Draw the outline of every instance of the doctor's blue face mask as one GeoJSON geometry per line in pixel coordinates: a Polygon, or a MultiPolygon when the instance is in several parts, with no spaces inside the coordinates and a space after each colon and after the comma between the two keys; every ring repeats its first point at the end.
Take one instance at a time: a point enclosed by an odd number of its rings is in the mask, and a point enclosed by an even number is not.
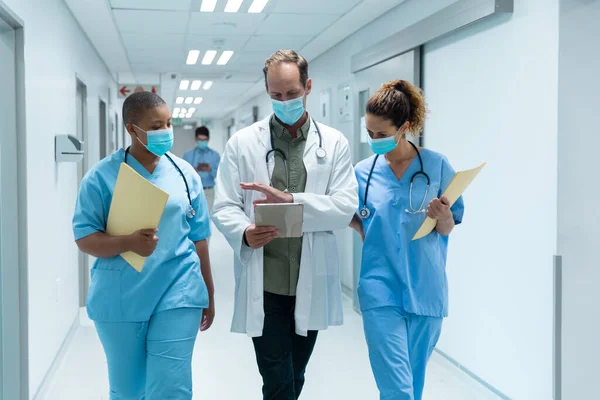
{"type": "Polygon", "coordinates": [[[277,118],[286,125],[291,126],[295,124],[301,118],[305,111],[303,100],[303,96],[294,99],[286,101],[281,101],[272,99],[272,104],[274,112],[277,118]]]}
{"type": "MultiPolygon", "coordinates": [[[[148,142],[147,146],[144,144],[148,151],[159,157],[161,157],[171,150],[174,142],[174,136],[172,127],[165,129],[150,131],[144,131],[140,128],[135,125],[134,126],[138,129],[146,133],[148,142]]],[[[143,144],[137,135],[136,138],[143,144]]]]}

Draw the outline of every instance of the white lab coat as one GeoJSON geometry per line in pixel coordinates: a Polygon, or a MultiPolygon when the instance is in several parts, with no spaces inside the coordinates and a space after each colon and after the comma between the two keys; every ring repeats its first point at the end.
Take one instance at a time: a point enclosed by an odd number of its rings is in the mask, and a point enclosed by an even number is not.
{"type": "MultiPolygon", "coordinates": [[[[319,123],[324,148],[328,155],[323,159],[317,159],[315,152],[319,145],[319,137],[312,121],[303,158],[307,173],[305,192],[293,194],[295,203],[304,204],[303,241],[299,278],[297,288],[295,313],[296,333],[305,336],[308,330],[321,330],[343,324],[342,297],[337,244],[333,231],[347,227],[358,207],[358,187],[352,164],[348,141],[339,131],[319,123]]],[[[231,332],[245,333],[251,337],[261,337],[264,323],[263,288],[264,269],[263,249],[253,250],[243,244],[243,233],[254,221],[253,200],[263,198],[261,193],[250,191],[243,191],[240,187],[240,182],[269,184],[269,173],[273,170],[274,160],[270,155],[268,170],[265,158],[267,151],[271,149],[269,117],[237,132],[228,142],[222,157],[216,180],[214,207],[212,211],[213,221],[235,251],[235,304],[231,332]]]]}

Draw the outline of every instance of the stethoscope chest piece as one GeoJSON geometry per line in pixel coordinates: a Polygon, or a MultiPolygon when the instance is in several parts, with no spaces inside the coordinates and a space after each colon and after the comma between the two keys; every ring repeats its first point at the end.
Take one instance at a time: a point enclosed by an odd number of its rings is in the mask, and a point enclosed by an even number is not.
{"type": "Polygon", "coordinates": [[[322,147],[318,147],[316,150],[316,157],[319,159],[325,159],[327,155],[327,154],[326,150],[322,147]]]}
{"type": "Polygon", "coordinates": [[[195,217],[196,215],[196,210],[191,206],[188,208],[187,217],[190,218],[190,219],[195,217]]]}
{"type": "Polygon", "coordinates": [[[359,211],[359,214],[362,219],[366,219],[370,217],[371,213],[369,208],[365,206],[359,211]]]}

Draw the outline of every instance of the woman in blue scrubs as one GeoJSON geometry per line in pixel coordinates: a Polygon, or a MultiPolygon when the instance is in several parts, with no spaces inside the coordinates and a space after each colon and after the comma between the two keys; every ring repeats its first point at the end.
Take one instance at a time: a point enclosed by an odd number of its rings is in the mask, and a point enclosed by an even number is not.
{"type": "Polygon", "coordinates": [[[375,155],[359,163],[356,167],[360,200],[359,211],[350,225],[362,235],[364,242],[358,293],[371,365],[382,400],[420,400],[422,396],[427,363],[439,338],[443,318],[447,316],[448,301],[446,271],[445,273],[448,238],[454,227],[461,222],[463,213],[462,197],[450,209],[448,201],[442,194],[456,173],[443,155],[415,146],[405,138],[407,134],[417,138],[422,130],[427,111],[422,92],[407,81],[393,81],[385,84],[367,103],[366,122],[370,145],[375,155]],[[436,230],[420,240],[411,240],[427,216],[437,220],[436,230]]]}
{"type": "Polygon", "coordinates": [[[168,153],[173,143],[172,119],[166,103],[154,93],[142,92],[133,94],[126,99],[123,106],[123,120],[132,139],[132,147],[117,151],[93,167],[82,181],[73,220],[73,227],[76,243],[83,252],[97,258],[92,271],[92,279],[87,300],[88,315],[94,322],[107,357],[111,400],[162,400],[167,399],[192,400],[192,377],[191,366],[192,354],[198,330],[208,330],[214,319],[213,287],[207,241],[210,235],[209,217],[202,183],[196,171],[186,162],[168,153]],[[106,224],[119,168],[124,162],[150,182],[168,193],[169,197],[158,230],[147,229],[138,231],[128,236],[111,236],[106,233],[106,224]],[[119,254],[132,251],[147,258],[141,273],[132,268],[119,254]]]}

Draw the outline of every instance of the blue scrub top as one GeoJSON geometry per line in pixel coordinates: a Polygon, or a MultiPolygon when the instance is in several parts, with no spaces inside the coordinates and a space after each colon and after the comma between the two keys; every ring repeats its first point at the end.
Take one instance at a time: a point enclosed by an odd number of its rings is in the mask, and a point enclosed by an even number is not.
{"type": "Polygon", "coordinates": [[[205,163],[209,164],[212,170],[211,172],[197,171],[201,178],[205,188],[211,188],[215,186],[215,181],[220,161],[219,153],[209,148],[203,149],[197,147],[184,153],[183,158],[186,161],[194,168],[200,163],[205,163]]]}
{"type": "MultiPolygon", "coordinates": [[[[397,179],[384,157],[380,156],[377,161],[370,182],[367,201],[371,214],[369,218],[363,220],[365,239],[362,255],[362,263],[358,289],[359,302],[362,311],[380,307],[397,307],[407,314],[435,317],[446,317],[448,313],[448,288],[445,268],[446,262],[448,239],[434,231],[424,238],[414,241],[412,239],[426,217],[426,213],[414,215],[404,212],[409,206],[410,180],[414,173],[421,169],[418,157],[414,159],[400,180],[397,179]]],[[[424,172],[429,175],[431,182],[424,208],[435,198],[439,198],[452,180],[455,173],[445,156],[423,148],[421,154],[424,172]]],[[[360,210],[363,206],[367,179],[375,157],[373,156],[358,163],[355,169],[359,186],[360,210]]],[[[413,185],[413,206],[416,210],[420,205],[425,194],[426,184],[424,179],[417,177],[413,185]]],[[[463,216],[464,206],[462,197],[451,208],[456,224],[460,224],[463,216]]]]}
{"type": "MultiPolygon", "coordinates": [[[[189,205],[185,184],[179,172],[165,156],[161,158],[152,175],[129,153],[128,164],[143,177],[170,195],[158,228],[159,241],[153,254],[147,258],[141,274],[132,268],[121,256],[105,259],[97,259],[91,272],[92,278],[87,300],[87,309],[90,319],[100,322],[147,322],[154,313],[177,308],[207,308],[209,303],[207,289],[200,270],[200,261],[195,248],[195,242],[207,239],[210,235],[210,225],[206,201],[200,177],[188,163],[170,154],[187,179],[193,205],[197,212],[192,219],[187,217],[189,205]]],[[[73,219],[74,238],[78,240],[97,232],[105,232],[112,196],[120,166],[124,159],[125,151],[121,149],[100,162],[89,171],[82,181],[73,219]]]]}

